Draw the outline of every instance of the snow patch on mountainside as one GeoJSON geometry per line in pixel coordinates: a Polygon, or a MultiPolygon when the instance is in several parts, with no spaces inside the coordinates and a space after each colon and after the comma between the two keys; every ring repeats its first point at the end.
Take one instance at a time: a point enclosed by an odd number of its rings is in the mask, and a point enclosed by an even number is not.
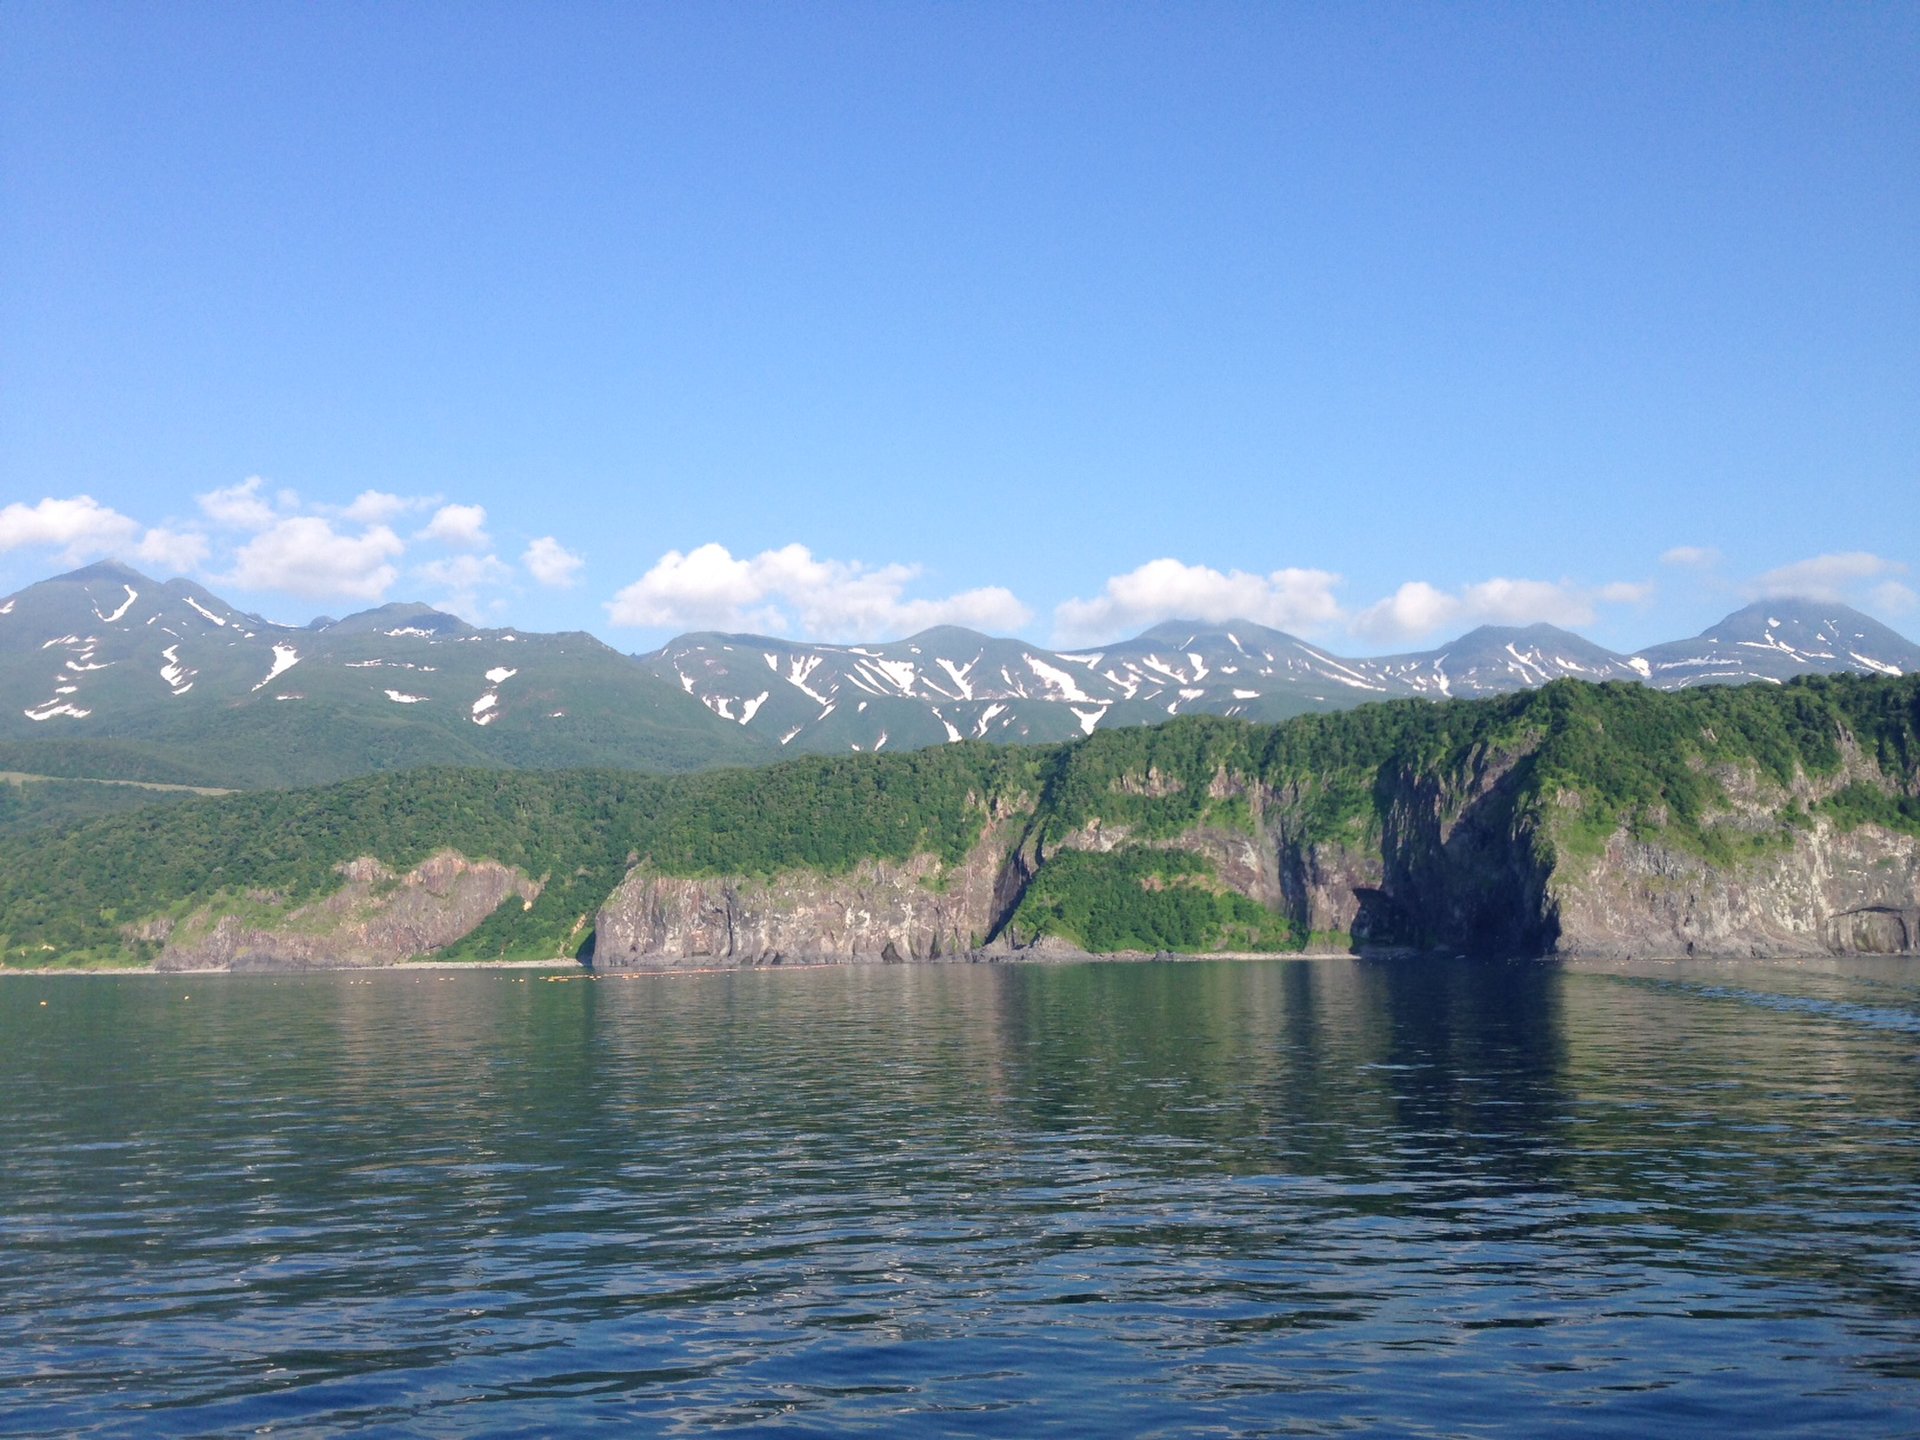
{"type": "Polygon", "coordinates": [[[92,606],[96,618],[107,624],[118,622],[138,598],[138,594],[131,585],[123,585],[126,599],[110,614],[101,612],[97,605],[92,606]]]}
{"type": "Polygon", "coordinates": [[[1074,676],[1037,658],[1030,653],[1023,653],[1022,658],[1036,675],[1040,677],[1057,696],[1049,696],[1068,702],[1088,702],[1095,699],[1083,690],[1074,676]]]}
{"type": "Polygon", "coordinates": [[[792,685],[817,703],[825,705],[830,703],[829,699],[810,688],[807,682],[822,663],[821,656],[792,656],[789,672],[783,677],[792,685]]]}
{"type": "Polygon", "coordinates": [[[883,677],[882,684],[891,686],[901,696],[909,697],[913,695],[918,682],[917,668],[910,662],[873,659],[861,662],[860,670],[883,677]]]}
{"type": "Polygon", "coordinates": [[[294,646],[275,642],[273,649],[273,662],[267,675],[251,688],[255,691],[260,690],[298,663],[301,658],[294,646]]]}
{"type": "Polygon", "coordinates": [[[27,709],[22,712],[28,719],[37,722],[44,721],[63,715],[75,718],[84,718],[92,713],[90,709],[77,707],[56,697],[44,706],[36,709],[27,709]]]}
{"type": "Polygon", "coordinates": [[[977,661],[967,663],[964,667],[944,657],[938,657],[936,663],[944,669],[958,691],[960,699],[969,700],[974,699],[973,688],[970,677],[977,661]]]}
{"type": "Polygon", "coordinates": [[[1084,710],[1076,706],[1070,708],[1080,725],[1083,734],[1091,735],[1107,712],[1107,705],[1084,710]]]}
{"type": "Polygon", "coordinates": [[[181,696],[191,690],[197,671],[183,665],[178,658],[178,644],[164,648],[161,654],[167,663],[160,668],[159,674],[174,696],[181,696]]]}

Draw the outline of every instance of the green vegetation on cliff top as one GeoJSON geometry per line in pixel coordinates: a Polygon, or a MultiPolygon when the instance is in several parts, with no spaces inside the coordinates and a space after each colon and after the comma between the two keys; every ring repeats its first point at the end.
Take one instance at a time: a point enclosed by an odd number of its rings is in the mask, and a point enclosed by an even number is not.
{"type": "Polygon", "coordinates": [[[843,872],[861,860],[932,853],[953,864],[977,841],[994,806],[1051,857],[1017,927],[1071,935],[1092,948],[1184,948],[1195,933],[1248,949],[1284,941],[1198,874],[1129,849],[1123,861],[1066,861],[1058,843],[1093,820],[1137,843],[1171,838],[1198,825],[1246,831],[1258,802],[1299,840],[1365,848],[1421,807],[1441,821],[1478,784],[1504,775],[1517,827],[1576,859],[1623,827],[1722,861],[1775,842],[1809,815],[1797,802],[1776,805],[1783,787],[1814,781],[1815,811],[1845,825],[1871,822],[1920,833],[1920,679],[1840,678],[1663,693],[1633,685],[1566,682],[1485,702],[1398,701],[1264,726],[1200,716],[1153,728],[1104,731],[1069,745],[1023,749],[969,742],[898,755],[863,755],[670,777],[611,771],[428,770],[372,776],[315,789],[186,800],[51,829],[0,836],[0,945],[6,964],[42,964],[50,957],[141,958],[122,927],[235,896],[286,907],[335,888],[338,864],[368,854],[402,870],[445,848],[514,865],[548,886],[530,911],[514,899],[456,949],[466,955],[563,953],[632,860],[671,874],[767,874],[790,868],[843,872]],[[1842,773],[1850,753],[1893,780],[1890,788],[1842,773]],[[1734,790],[1758,786],[1760,820],[1742,817],[1734,790]],[[1121,885],[1131,908],[1112,909],[1121,885]]]}
{"type": "Polygon", "coordinates": [[[1141,951],[1201,952],[1224,948],[1246,951],[1277,951],[1299,947],[1287,919],[1220,885],[1206,859],[1189,851],[1130,845],[1108,853],[1068,849],[1056,853],[1033,877],[1011,921],[1021,944],[1052,936],[1092,952],[1141,951]]]}

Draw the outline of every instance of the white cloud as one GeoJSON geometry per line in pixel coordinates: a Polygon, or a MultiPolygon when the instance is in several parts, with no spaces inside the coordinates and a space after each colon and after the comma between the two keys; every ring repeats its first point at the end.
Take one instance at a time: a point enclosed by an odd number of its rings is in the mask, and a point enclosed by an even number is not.
{"type": "Polygon", "coordinates": [[[1101,594],[1092,599],[1069,599],[1056,608],[1055,629],[1066,643],[1097,643],[1116,639],[1166,619],[1190,619],[1213,622],[1243,619],[1282,629],[1323,627],[1339,619],[1342,611],[1333,593],[1341,578],[1328,571],[1290,568],[1264,575],[1238,571],[1221,571],[1162,557],[1107,581],[1101,594]]]}
{"type": "Polygon", "coordinates": [[[1652,582],[1633,582],[1617,581],[1602,585],[1595,592],[1595,598],[1602,603],[1643,606],[1650,602],[1658,589],[1652,582]]]}
{"type": "MultiPolygon", "coordinates": [[[[201,510],[214,524],[227,528],[249,531],[265,530],[279,520],[279,511],[260,494],[264,482],[260,476],[252,476],[236,485],[200,494],[195,497],[201,510]]],[[[283,491],[278,498],[283,501],[298,501],[292,492],[283,491]]]]}
{"type": "Polygon", "coordinates": [[[177,531],[161,527],[149,528],[134,550],[135,557],[142,563],[178,574],[193,570],[203,564],[210,552],[210,545],[206,535],[193,531],[177,531]]]}
{"type": "Polygon", "coordinates": [[[1711,547],[1689,546],[1675,546],[1662,553],[1659,559],[1662,564],[1686,568],[1704,569],[1717,565],[1722,558],[1719,550],[1711,547]]]}
{"type": "Polygon", "coordinates": [[[486,509],[479,505],[447,504],[438,509],[428,524],[416,537],[472,549],[484,549],[492,543],[485,529],[486,509]]]}
{"type": "Polygon", "coordinates": [[[1866,552],[1856,551],[1824,554],[1783,566],[1758,576],[1747,588],[1754,597],[1793,597],[1840,603],[1860,594],[1869,581],[1880,580],[1884,586],[1893,576],[1906,573],[1907,565],[1866,552]]]}
{"type": "Polygon", "coordinates": [[[542,585],[558,588],[571,587],[576,581],[578,572],[584,564],[583,557],[567,550],[555,537],[546,536],[533,539],[520,559],[528,572],[542,585]]]}
{"type": "Polygon", "coordinates": [[[486,609],[479,596],[480,589],[504,582],[512,573],[511,568],[493,554],[483,556],[463,555],[435,560],[419,567],[417,575],[444,590],[443,595],[432,602],[436,607],[477,623],[486,609]]]}
{"type": "Polygon", "coordinates": [[[351,503],[337,511],[341,518],[356,524],[376,524],[388,522],[409,511],[421,509],[435,502],[427,497],[406,497],[391,493],[369,489],[361,492],[351,503]]]}
{"type": "Polygon", "coordinates": [[[1477,622],[1511,625],[1546,623],[1565,626],[1592,623],[1599,591],[1591,591],[1563,582],[1496,578],[1466,586],[1460,594],[1466,614],[1477,622]]]}
{"type": "Polygon", "coordinates": [[[1361,611],[1349,627],[1357,634],[1370,639],[1400,639],[1427,634],[1453,622],[1463,609],[1460,599],[1424,581],[1410,581],[1402,584],[1395,592],[1361,611]]]}
{"type": "Polygon", "coordinates": [[[0,552],[27,547],[59,548],[62,563],[77,564],[91,556],[107,553],[131,544],[140,531],[139,523],[84,494],[68,498],[46,497],[31,507],[17,501],[0,509],[0,552]]]}
{"type": "Polygon", "coordinates": [[[1910,587],[1900,582],[1888,580],[1875,587],[1870,596],[1872,605],[1883,612],[1895,614],[1905,614],[1920,605],[1920,596],[1910,587]]]}
{"type": "Polygon", "coordinates": [[[1412,640],[1451,626],[1551,624],[1568,628],[1593,622],[1598,604],[1642,604],[1652,596],[1653,586],[1641,582],[1613,582],[1596,587],[1526,579],[1493,578],[1448,592],[1421,580],[1404,583],[1392,594],[1358,612],[1350,627],[1356,635],[1375,641],[1412,640]]]}
{"type": "Polygon", "coordinates": [[[725,547],[711,542],[686,553],[669,550],[643,577],[622,589],[606,607],[613,624],[646,628],[798,631],[810,637],[826,639],[878,639],[910,633],[938,624],[957,624],[998,631],[1015,630],[1031,619],[1031,612],[1003,587],[980,588],[939,599],[907,599],[903,591],[918,574],[917,567],[898,564],[870,567],[858,562],[815,558],[805,546],[793,544],[749,558],[733,556],[725,547]]]}
{"type": "Polygon", "coordinates": [[[235,556],[234,571],[222,580],[248,590],[277,592],[308,598],[346,598],[379,602],[399,576],[392,561],[404,551],[404,543],[387,526],[375,525],[357,536],[337,533],[328,519],[314,515],[283,519],[242,546],[235,556]]]}

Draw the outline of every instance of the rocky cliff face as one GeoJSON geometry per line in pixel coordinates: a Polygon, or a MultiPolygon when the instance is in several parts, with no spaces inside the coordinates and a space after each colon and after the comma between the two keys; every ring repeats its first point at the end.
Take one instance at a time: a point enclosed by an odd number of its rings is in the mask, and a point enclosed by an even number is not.
{"type": "MultiPolygon", "coordinates": [[[[1215,776],[1212,798],[1244,801],[1250,829],[1210,821],[1154,843],[1203,855],[1220,884],[1290,918],[1299,931],[1349,933],[1360,950],[1612,957],[1704,954],[1777,956],[1920,952],[1920,838],[1867,824],[1844,830],[1825,817],[1781,829],[1784,807],[1812,812],[1822,795],[1804,783],[1788,793],[1735,771],[1719,777],[1728,799],[1727,825],[1765,839],[1739,864],[1716,866],[1652,832],[1613,834],[1596,853],[1553,843],[1562,816],[1578,813],[1575,796],[1544,816],[1524,801],[1527,756],[1485,752],[1448,777],[1409,766],[1381,776],[1371,811],[1342,828],[1309,823],[1309,796],[1215,776]]],[[[1015,949],[1009,925],[1030,879],[1063,849],[1100,852],[1142,842],[1126,825],[1093,819],[1044,841],[1028,798],[994,808],[979,840],[958,865],[924,854],[904,860],[870,860],[841,875],[791,869],[771,876],[683,877],[637,864],[599,908],[592,961],[605,968],[742,966],[797,961],[892,962],[1015,949]]],[[[132,938],[163,942],[162,968],[289,968],[376,965],[429,955],[461,939],[513,896],[530,907],[542,887],[516,869],[445,852],[401,875],[368,858],[343,866],[338,892],[292,909],[268,895],[141,927],[132,938]]],[[[1824,791],[1846,783],[1891,783],[1855,756],[1824,791]]]]}
{"type": "MultiPolygon", "coordinates": [[[[1304,839],[1299,795],[1262,790],[1221,773],[1209,786],[1213,799],[1246,799],[1255,821],[1252,832],[1204,823],[1160,844],[1202,855],[1225,886],[1292,919],[1303,932],[1348,932],[1367,947],[1544,953],[1555,938],[1554,912],[1546,897],[1547,870],[1514,815],[1512,763],[1488,758],[1460,785],[1409,773],[1401,778],[1382,833],[1341,844],[1304,839]]],[[[1093,820],[1044,844],[1022,814],[996,816],[962,865],[947,871],[934,857],[868,862],[846,876],[794,871],[770,878],[679,878],[637,866],[609,899],[598,917],[593,963],[609,967],[760,964],[795,958],[861,960],[936,958],[989,945],[1008,950],[1021,940],[1007,928],[1029,878],[1061,850],[1109,851],[1139,841],[1128,826],[1093,820]]],[[[1153,794],[1152,774],[1124,787],[1129,795],[1153,794]]]]}
{"type": "Polygon", "coordinates": [[[1920,838],[1870,824],[1843,829],[1822,816],[1782,831],[1782,817],[1789,807],[1817,815],[1818,802],[1848,784],[1895,791],[1899,785],[1843,736],[1841,770],[1816,782],[1803,776],[1786,789],[1761,779],[1752,767],[1722,766],[1713,773],[1726,800],[1721,818],[1731,833],[1785,841],[1737,862],[1720,866],[1658,840],[1616,832],[1596,859],[1564,863],[1550,879],[1548,902],[1558,914],[1560,953],[1607,958],[1695,955],[1776,957],[1920,952],[1920,838]]]}
{"type": "Polygon", "coordinates": [[[1691,955],[1787,957],[1843,953],[1905,953],[1920,950],[1920,839],[1867,825],[1843,832],[1823,819],[1796,837],[1791,847],[1726,868],[1714,867],[1697,857],[1617,834],[1599,861],[1575,873],[1555,876],[1551,898],[1559,916],[1561,953],[1606,958],[1691,955]]]}
{"type": "Polygon", "coordinates": [[[251,897],[251,917],[210,906],[178,923],[152,922],[134,938],[165,942],[156,964],[163,969],[300,969],[388,965],[432,954],[468,934],[512,894],[531,906],[541,887],[517,870],[492,861],[473,861],[446,851],[399,875],[372,858],[363,858],[341,867],[343,888],[322,899],[273,916],[274,896],[251,897]]]}
{"type": "MultiPolygon", "coordinates": [[[[1379,821],[1342,840],[1309,839],[1300,794],[1234,790],[1251,800],[1255,833],[1202,824],[1165,843],[1206,857],[1225,886],[1289,917],[1302,932],[1349,932],[1359,949],[1530,956],[1783,955],[1920,951],[1920,840],[1867,825],[1844,831],[1824,819],[1793,833],[1792,842],[1735,867],[1718,868],[1678,848],[1616,834],[1598,856],[1559,865],[1554,847],[1518,801],[1525,757],[1488,753],[1451,780],[1409,769],[1387,778],[1379,821]]],[[[950,870],[928,855],[905,862],[869,862],[846,876],[791,872],[768,879],[670,877],[637,867],[600,911],[594,963],[611,966],[740,965],[801,958],[855,961],[937,958],[1011,940],[1004,931],[1029,877],[1062,849],[1108,851],[1135,841],[1126,826],[1090,822],[1044,846],[1013,817],[994,822],[963,864],[950,870]]],[[[1729,784],[1748,824],[1774,826],[1787,797],[1729,784]]]]}
{"type": "Polygon", "coordinates": [[[932,855],[866,862],[844,875],[792,870],[770,878],[735,876],[696,878],[666,876],[643,865],[633,869],[600,909],[592,958],[596,967],[619,968],[773,964],[788,960],[896,961],[941,958],[983,946],[1009,896],[1017,904],[1022,867],[1011,819],[995,819],[960,865],[949,867],[932,855]]]}
{"type": "MultiPolygon", "coordinates": [[[[1452,800],[1417,779],[1400,787],[1377,847],[1304,844],[1291,837],[1284,819],[1274,830],[1289,912],[1302,928],[1351,931],[1360,947],[1443,949],[1477,953],[1615,958],[1661,956],[1807,956],[1827,953],[1920,953],[1920,839],[1869,824],[1844,830],[1824,818],[1792,833],[1788,843],[1735,864],[1716,865],[1678,846],[1616,833],[1597,857],[1558,862],[1528,821],[1518,819],[1498,777],[1452,800]]],[[[1775,826],[1786,795],[1758,804],[1748,795],[1749,820],[1775,826]]]]}
{"type": "Polygon", "coordinates": [[[1451,780],[1406,768],[1386,780],[1387,803],[1378,827],[1338,841],[1309,838],[1299,795],[1285,792],[1266,795],[1260,811],[1280,883],[1279,904],[1251,891],[1243,892],[1285,911],[1301,931],[1350,933],[1362,948],[1460,950],[1474,953],[1541,954],[1553,949],[1559,931],[1547,891],[1551,868],[1529,825],[1518,817],[1515,796],[1522,774],[1513,756],[1487,753],[1474,757],[1466,775],[1451,780]]]}

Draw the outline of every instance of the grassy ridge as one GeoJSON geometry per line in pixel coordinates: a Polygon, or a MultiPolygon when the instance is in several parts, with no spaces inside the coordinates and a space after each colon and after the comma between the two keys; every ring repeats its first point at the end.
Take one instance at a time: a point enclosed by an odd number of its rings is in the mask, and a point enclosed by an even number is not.
{"type": "MultiPolygon", "coordinates": [[[[548,886],[530,911],[506,904],[458,949],[465,955],[556,953],[578,947],[579,927],[634,859],[669,873],[767,875],[790,867],[842,872],[861,860],[930,852],[955,862],[978,840],[992,804],[1032,810],[1034,832],[1048,845],[1092,819],[1129,826],[1134,841],[1171,837],[1196,824],[1249,827],[1248,782],[1270,788],[1298,839],[1376,844],[1390,808],[1415,782],[1454,795],[1477,770],[1520,761],[1515,822],[1542,827],[1564,854],[1578,857],[1622,826],[1720,860],[1783,842],[1808,815],[1790,808],[1760,827],[1728,817],[1726,778],[1737,771],[1784,785],[1801,776],[1837,778],[1851,751],[1899,779],[1899,794],[1869,785],[1838,787],[1817,809],[1844,825],[1873,822],[1920,833],[1920,678],[1835,679],[1663,693],[1632,685],[1567,682],[1487,702],[1395,702],[1264,726],[1200,716],[1149,729],[1108,730],[1069,745],[1024,749],[968,743],[903,754],[799,759],[778,766],[667,777],[601,770],[542,772],[458,769],[383,774],[320,788],[187,800],[52,831],[0,837],[0,947],[8,964],[36,963],[46,955],[126,955],[123,924],[246,893],[288,905],[334,888],[339,863],[366,854],[405,868],[446,847],[517,866],[548,886]]],[[[1070,933],[1094,948],[1294,943],[1165,853],[1101,861],[1054,858],[1029,893],[1028,929],[1070,933]]]]}

